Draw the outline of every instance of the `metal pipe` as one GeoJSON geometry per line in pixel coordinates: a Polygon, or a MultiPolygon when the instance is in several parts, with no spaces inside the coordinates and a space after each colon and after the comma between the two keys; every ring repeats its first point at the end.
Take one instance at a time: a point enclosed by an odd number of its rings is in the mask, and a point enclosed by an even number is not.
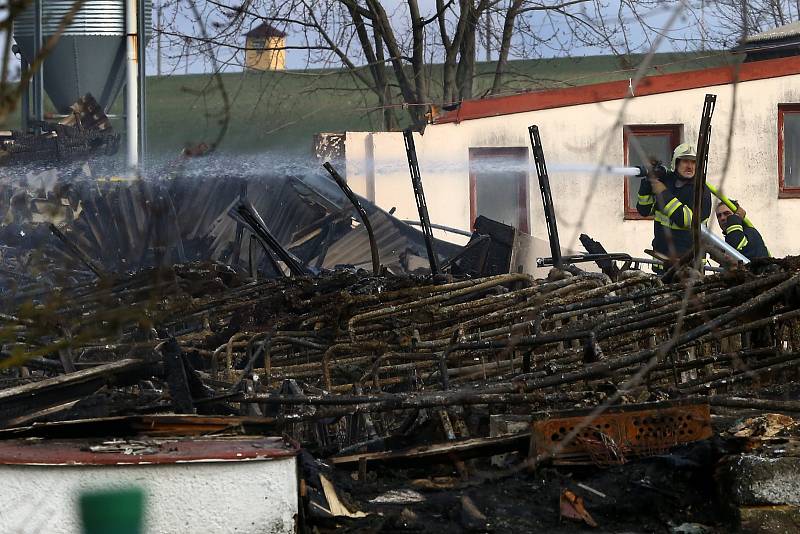
{"type": "MultiPolygon", "coordinates": [[[[44,62],[41,62],[33,76],[33,92],[32,99],[33,117],[35,121],[42,121],[44,117],[43,106],[43,93],[44,89],[43,80],[44,62]]],[[[43,14],[42,4],[42,0],[34,0],[34,36],[33,57],[34,63],[41,53],[43,40],[42,19],[43,14]]]]}
{"type": "MultiPolygon", "coordinates": [[[[21,95],[21,128],[23,131],[27,131],[31,116],[31,89],[29,86],[21,95]]],[[[20,52],[20,70],[22,79],[26,76],[29,66],[27,62],[20,52]]]]}
{"type": "Polygon", "coordinates": [[[129,172],[137,174],[139,165],[139,110],[138,106],[139,100],[138,77],[139,73],[138,64],[138,0],[125,0],[126,54],[126,125],[127,163],[129,172]]]}
{"type": "Polygon", "coordinates": [[[162,54],[161,50],[162,40],[162,18],[163,4],[159,3],[157,10],[157,33],[158,31],[157,40],[157,76],[161,77],[162,71],[162,54]]]}
{"type": "MultiPolygon", "coordinates": [[[[467,231],[455,228],[440,224],[432,223],[428,223],[431,228],[445,231],[468,237],[472,237],[472,232],[467,231]]],[[[403,219],[401,222],[414,226],[423,226],[420,221],[408,220],[403,219]]]]}
{"type": "MultiPolygon", "coordinates": [[[[609,259],[613,261],[629,261],[633,263],[653,265],[663,265],[663,262],[648,258],[642,258],[632,257],[626,253],[613,253],[605,255],[601,254],[595,255],[587,254],[566,256],[562,256],[563,261],[570,264],[595,261],[598,259],[609,259]]],[[[543,257],[539,257],[536,262],[538,267],[544,267],[554,265],[553,258],[543,257]]],[[[705,265],[703,270],[711,272],[721,272],[722,269],[708,265],[705,265]]]]}
{"type": "Polygon", "coordinates": [[[413,189],[424,236],[432,275],[439,275],[439,270],[438,261],[434,249],[433,238],[428,211],[421,179],[412,130],[407,128],[403,133],[412,182],[413,189]]]}
{"type": "MultiPolygon", "coordinates": [[[[576,263],[594,261],[599,258],[606,258],[617,261],[627,260],[636,263],[657,265],[661,265],[664,263],[656,260],[641,258],[634,258],[627,254],[623,253],[599,255],[587,254],[566,256],[562,257],[562,261],[566,263],[576,263]]],[[[701,225],[701,234],[707,244],[721,249],[724,253],[733,257],[738,261],[748,264],[751,261],[718,236],[709,230],[705,225],[701,225]]],[[[537,258],[537,266],[540,267],[555,265],[554,258],[544,258],[537,258]]],[[[704,266],[704,270],[715,272],[721,271],[721,269],[709,266],[704,266]]]]}
{"type": "Polygon", "coordinates": [[[144,164],[146,155],[147,143],[147,138],[146,95],[146,25],[147,21],[146,16],[146,9],[151,6],[144,0],[137,0],[137,51],[138,100],[137,104],[138,108],[138,135],[139,161],[140,169],[144,172],[144,164]]]}
{"type": "Polygon", "coordinates": [[[543,209],[546,221],[551,252],[555,267],[560,269],[562,264],[561,255],[561,251],[557,228],[557,224],[550,186],[543,150],[539,133],[538,126],[534,125],[529,127],[529,132],[533,155],[535,163],[543,205],[543,209]]]}
{"type": "Polygon", "coordinates": [[[701,236],[708,246],[709,245],[714,246],[720,249],[726,254],[731,256],[738,261],[744,264],[749,264],[750,260],[718,236],[709,230],[706,226],[701,224],[700,226],[701,236]]]}
{"type": "Polygon", "coordinates": [[[241,222],[248,227],[269,250],[280,258],[295,276],[302,276],[311,274],[309,270],[296,257],[283,247],[270,231],[263,219],[258,213],[251,203],[244,200],[240,200],[238,205],[232,208],[228,211],[228,215],[238,222],[241,222]]]}
{"type": "Polygon", "coordinates": [[[775,412],[775,411],[782,412],[800,413],[800,402],[792,400],[775,400],[769,399],[747,398],[716,395],[709,396],[709,401],[712,406],[717,406],[729,408],[741,408],[775,412]]]}
{"type": "Polygon", "coordinates": [[[350,188],[344,179],[333,167],[329,162],[325,162],[323,166],[328,172],[353,205],[358,213],[364,225],[367,232],[371,251],[371,257],[374,275],[379,277],[381,270],[378,248],[372,226],[366,211],[360,203],[357,197],[350,188]]]}
{"type": "Polygon", "coordinates": [[[706,181],[708,156],[710,148],[711,129],[711,121],[716,102],[716,95],[706,93],[703,107],[698,139],[697,148],[695,176],[693,188],[693,211],[692,222],[693,250],[692,263],[701,262],[704,255],[702,251],[703,238],[702,231],[705,227],[702,223],[703,194],[704,190],[703,185],[706,181]]]}

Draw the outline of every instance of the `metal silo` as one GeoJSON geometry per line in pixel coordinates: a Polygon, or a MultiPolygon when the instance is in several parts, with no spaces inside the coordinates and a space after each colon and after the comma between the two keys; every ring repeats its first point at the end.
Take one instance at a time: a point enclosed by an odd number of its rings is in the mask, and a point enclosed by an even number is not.
{"type": "MultiPolygon", "coordinates": [[[[72,21],[63,33],[56,46],[44,61],[43,77],[45,90],[59,113],[68,113],[70,105],[86,93],[91,93],[106,111],[110,109],[125,81],[126,51],[125,0],[85,0],[72,21]]],[[[14,37],[25,61],[32,63],[35,56],[34,36],[35,30],[35,11],[34,2],[30,2],[29,7],[14,19],[14,37]]],[[[75,5],[74,0],[41,0],[42,26],[42,38],[45,43],[58,29],[65,17],[75,5]]],[[[139,0],[144,2],[145,24],[145,40],[149,39],[152,32],[152,0],[139,0]]]]}

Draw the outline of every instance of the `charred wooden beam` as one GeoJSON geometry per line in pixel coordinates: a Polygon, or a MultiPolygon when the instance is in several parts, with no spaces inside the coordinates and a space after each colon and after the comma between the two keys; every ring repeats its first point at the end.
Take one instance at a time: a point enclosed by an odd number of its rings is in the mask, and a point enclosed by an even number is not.
{"type": "Polygon", "coordinates": [[[106,384],[125,384],[133,382],[154,372],[153,363],[142,360],[125,359],[119,361],[16,387],[0,390],[0,425],[4,425],[7,421],[45,409],[82,398],[95,392],[106,384]]]}

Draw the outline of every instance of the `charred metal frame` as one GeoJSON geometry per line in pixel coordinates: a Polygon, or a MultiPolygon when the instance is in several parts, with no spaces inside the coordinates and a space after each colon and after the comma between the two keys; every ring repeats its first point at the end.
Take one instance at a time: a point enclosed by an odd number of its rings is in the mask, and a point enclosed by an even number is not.
{"type": "Polygon", "coordinates": [[[529,127],[530,140],[541,193],[551,252],[551,256],[555,267],[560,268],[562,264],[561,250],[558,233],[555,212],[545,158],[539,132],[538,126],[533,125],[529,127]]]}
{"type": "Polygon", "coordinates": [[[228,213],[231,217],[247,226],[258,238],[267,247],[279,257],[287,266],[292,274],[296,276],[303,276],[311,274],[309,270],[293,255],[284,248],[271,233],[263,220],[252,205],[246,201],[240,201],[236,207],[232,208],[228,213]]]}
{"type": "Polygon", "coordinates": [[[435,275],[439,274],[439,270],[438,261],[434,250],[433,235],[422,183],[412,130],[407,128],[403,133],[406,151],[413,188],[421,225],[425,239],[427,253],[429,258],[431,274],[435,275]]]}
{"type": "Polygon", "coordinates": [[[372,226],[366,211],[360,203],[357,197],[350,188],[345,180],[335,169],[329,162],[325,162],[323,166],[328,172],[352,204],[358,213],[366,229],[368,236],[370,245],[373,273],[376,277],[380,274],[381,268],[378,249],[372,226]]]}
{"type": "Polygon", "coordinates": [[[711,121],[716,102],[716,95],[706,94],[705,98],[698,137],[695,175],[694,179],[692,229],[693,242],[692,265],[698,265],[697,262],[702,260],[702,236],[701,232],[704,185],[706,181],[708,158],[710,148],[711,130],[711,121]]]}

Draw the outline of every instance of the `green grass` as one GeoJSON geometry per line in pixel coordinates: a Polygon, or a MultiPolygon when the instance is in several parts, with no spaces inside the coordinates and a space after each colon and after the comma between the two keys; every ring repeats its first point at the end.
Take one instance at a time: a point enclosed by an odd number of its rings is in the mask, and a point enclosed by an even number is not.
{"type": "MultiPolygon", "coordinates": [[[[305,154],[310,154],[313,136],[316,132],[379,129],[377,101],[369,92],[359,90],[351,75],[342,71],[319,70],[309,72],[223,73],[222,78],[230,104],[228,126],[220,146],[221,150],[247,153],[268,150],[305,154]]],[[[225,115],[222,95],[208,75],[174,75],[148,78],[148,136],[150,152],[156,154],[177,154],[187,143],[212,142],[218,138],[225,115]]],[[[632,77],[643,56],[637,55],[623,58],[607,56],[512,61],[509,65],[504,92],[574,86],[632,77]]],[[[700,54],[656,54],[649,74],[684,71],[716,66],[738,60],[721,53],[700,54]]],[[[479,63],[474,88],[476,96],[484,94],[492,84],[493,64],[479,63]]],[[[431,70],[433,99],[440,81],[439,70],[435,65],[431,70]]],[[[4,128],[17,127],[20,117],[17,112],[8,117],[4,128]]],[[[119,97],[112,112],[121,114],[123,98],[119,97]]],[[[115,126],[122,129],[122,121],[115,120],[115,126]]],[[[399,117],[404,117],[403,110],[398,110],[399,117]]]]}
{"type": "MultiPolygon", "coordinates": [[[[220,146],[224,150],[250,152],[268,149],[310,154],[313,135],[318,132],[350,130],[376,129],[375,115],[367,110],[377,104],[371,94],[357,90],[349,75],[338,72],[330,72],[320,77],[297,72],[226,74],[222,76],[230,107],[227,130],[220,146]]],[[[157,144],[170,150],[183,146],[185,142],[212,141],[218,137],[225,114],[223,100],[217,85],[207,76],[192,75],[149,79],[148,89],[149,99],[148,118],[151,150],[158,150],[157,144]]]]}

